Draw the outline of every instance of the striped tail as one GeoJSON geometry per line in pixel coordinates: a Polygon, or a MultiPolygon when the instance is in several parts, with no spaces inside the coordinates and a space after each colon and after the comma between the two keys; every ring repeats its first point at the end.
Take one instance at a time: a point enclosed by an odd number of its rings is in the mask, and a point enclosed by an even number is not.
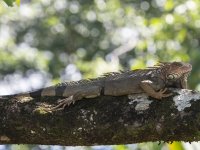
{"type": "Polygon", "coordinates": [[[0,96],[0,99],[7,99],[17,97],[29,97],[34,98],[43,96],[41,95],[43,91],[43,89],[41,89],[31,92],[20,93],[16,94],[8,95],[4,95],[0,96]]]}
{"type": "Polygon", "coordinates": [[[28,97],[35,98],[45,96],[63,96],[63,93],[65,89],[66,88],[62,87],[57,88],[53,86],[51,86],[46,88],[40,89],[32,92],[18,93],[20,94],[6,95],[0,96],[0,99],[5,98],[20,97],[28,97]]]}

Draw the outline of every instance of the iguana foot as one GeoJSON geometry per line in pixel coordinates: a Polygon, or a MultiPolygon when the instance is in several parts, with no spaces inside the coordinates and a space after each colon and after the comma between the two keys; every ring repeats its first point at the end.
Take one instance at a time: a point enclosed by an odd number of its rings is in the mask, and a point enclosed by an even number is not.
{"type": "Polygon", "coordinates": [[[52,108],[51,107],[49,111],[62,110],[67,106],[71,105],[69,104],[74,104],[75,102],[74,98],[72,97],[74,96],[71,96],[60,100],[57,106],[56,106],[52,108]]]}
{"type": "Polygon", "coordinates": [[[173,94],[171,93],[165,94],[165,93],[167,90],[167,88],[163,88],[165,89],[162,89],[155,93],[155,95],[153,97],[157,98],[155,99],[160,99],[171,96],[173,94]]]}

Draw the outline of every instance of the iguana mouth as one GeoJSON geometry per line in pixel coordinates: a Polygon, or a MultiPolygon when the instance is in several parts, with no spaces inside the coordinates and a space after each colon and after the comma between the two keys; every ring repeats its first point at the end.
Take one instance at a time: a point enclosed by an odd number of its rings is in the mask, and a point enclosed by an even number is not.
{"type": "Polygon", "coordinates": [[[187,73],[185,74],[190,73],[192,69],[192,65],[190,64],[185,64],[185,66],[183,66],[182,65],[181,70],[184,70],[186,72],[184,73],[185,72],[181,72],[184,74],[187,73]]]}
{"type": "Polygon", "coordinates": [[[182,77],[185,78],[187,78],[190,74],[192,72],[189,71],[185,73],[183,73],[182,77]]]}

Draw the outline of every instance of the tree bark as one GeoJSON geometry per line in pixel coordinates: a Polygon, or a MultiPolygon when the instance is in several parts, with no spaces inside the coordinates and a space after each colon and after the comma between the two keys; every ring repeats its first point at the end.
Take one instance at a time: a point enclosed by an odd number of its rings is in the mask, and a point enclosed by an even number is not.
{"type": "Polygon", "coordinates": [[[0,99],[0,144],[38,144],[61,145],[76,146],[80,145],[84,146],[89,145],[98,145],[127,144],[151,141],[187,141],[191,142],[200,140],[200,94],[199,92],[182,89],[183,90],[173,89],[174,96],[161,100],[157,100],[147,96],[144,94],[115,97],[109,96],[102,96],[91,99],[85,99],[78,101],[73,105],[71,105],[63,110],[52,112],[46,112],[43,108],[55,106],[59,97],[34,99],[25,98],[13,99],[0,99]]]}

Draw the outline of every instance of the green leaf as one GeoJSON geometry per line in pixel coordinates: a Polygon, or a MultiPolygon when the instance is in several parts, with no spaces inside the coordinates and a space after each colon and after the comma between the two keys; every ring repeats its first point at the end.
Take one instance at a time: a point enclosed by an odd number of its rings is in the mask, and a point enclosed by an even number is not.
{"type": "Polygon", "coordinates": [[[173,9],[174,7],[174,1],[173,0],[170,0],[166,1],[166,2],[164,7],[166,11],[169,11],[173,9]]]}
{"type": "Polygon", "coordinates": [[[169,150],[184,150],[184,149],[181,142],[173,142],[172,144],[168,144],[169,148],[169,150]]]}
{"type": "Polygon", "coordinates": [[[114,146],[114,150],[127,150],[128,148],[124,145],[116,145],[118,146],[114,146]]]}
{"type": "Polygon", "coordinates": [[[12,7],[14,3],[18,6],[20,5],[20,0],[3,0],[8,6],[12,7]]]}
{"type": "Polygon", "coordinates": [[[20,0],[15,0],[15,2],[17,5],[18,7],[20,4],[20,0]]]}
{"type": "Polygon", "coordinates": [[[9,6],[13,6],[13,3],[16,1],[14,0],[4,0],[5,3],[9,6]]]}

